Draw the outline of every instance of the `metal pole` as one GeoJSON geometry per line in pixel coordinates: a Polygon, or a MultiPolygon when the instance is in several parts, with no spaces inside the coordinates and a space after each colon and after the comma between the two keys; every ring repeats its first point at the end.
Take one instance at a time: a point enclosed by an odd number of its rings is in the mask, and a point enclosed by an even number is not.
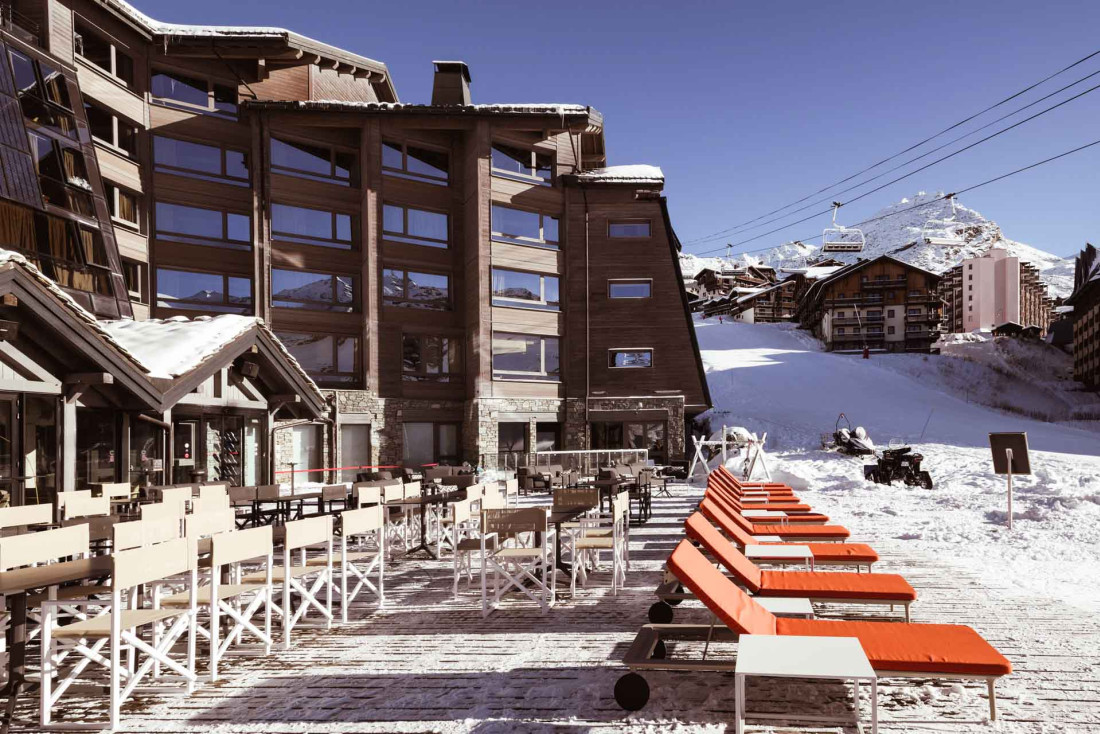
{"type": "Polygon", "coordinates": [[[1013,507],[1012,509],[1013,499],[1012,479],[1013,471],[1013,453],[1011,449],[1006,449],[1007,463],[1007,469],[1008,513],[1008,529],[1012,531],[1013,525],[1013,507]]]}

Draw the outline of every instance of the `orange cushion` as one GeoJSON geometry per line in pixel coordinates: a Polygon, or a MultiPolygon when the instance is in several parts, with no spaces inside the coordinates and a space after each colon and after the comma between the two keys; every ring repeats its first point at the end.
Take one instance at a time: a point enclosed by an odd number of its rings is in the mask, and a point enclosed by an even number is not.
{"type": "Polygon", "coordinates": [[[751,531],[755,535],[768,535],[783,538],[795,537],[800,538],[838,539],[844,539],[850,536],[849,530],[841,526],[808,524],[804,525],[772,525],[754,524],[751,531]]]}
{"type": "MultiPolygon", "coordinates": [[[[788,513],[787,520],[788,523],[822,524],[829,520],[828,516],[820,513],[801,512],[797,513],[788,513]]],[[[775,523],[775,518],[745,518],[754,524],[761,523],[775,523]]],[[[774,509],[782,511],[782,508],[758,508],[761,509],[774,509]]]]}
{"type": "Polygon", "coordinates": [[[962,625],[816,620],[781,618],[776,620],[778,634],[801,636],[837,636],[858,638],[873,668],[878,671],[918,672],[984,676],[1000,676],[1012,673],[1011,663],[972,628],[962,625]]]}
{"type": "Polygon", "coordinates": [[[803,596],[812,598],[853,599],[870,599],[908,602],[916,600],[916,592],[902,576],[894,574],[804,571],[762,571],[761,576],[761,588],[758,594],[762,596],[803,596]]]}
{"type": "Polygon", "coordinates": [[[809,505],[802,503],[798,503],[782,500],[770,499],[764,502],[749,502],[735,501],[734,506],[743,509],[755,509],[800,512],[808,512],[812,509],[809,505]]]}
{"type": "Polygon", "coordinates": [[[710,499],[705,498],[700,504],[700,509],[704,515],[742,547],[759,543],[756,539],[733,521],[725,511],[716,503],[710,499]]]}
{"type": "MultiPolygon", "coordinates": [[[[837,562],[845,562],[863,564],[873,564],[879,560],[879,556],[869,545],[857,543],[807,543],[806,545],[811,551],[816,561],[824,563],[837,562]]],[[[775,545],[782,545],[780,542],[775,545]]]]}
{"type": "Polygon", "coordinates": [[[719,532],[701,513],[695,512],[687,519],[685,526],[688,537],[700,543],[707,552],[753,593],[759,592],[761,588],[761,571],[755,564],[741,553],[727,540],[719,532]]]}
{"type": "Polygon", "coordinates": [[[728,579],[699,551],[687,540],[681,540],[666,563],[667,568],[729,628],[739,634],[775,634],[776,618],[728,579]]]}

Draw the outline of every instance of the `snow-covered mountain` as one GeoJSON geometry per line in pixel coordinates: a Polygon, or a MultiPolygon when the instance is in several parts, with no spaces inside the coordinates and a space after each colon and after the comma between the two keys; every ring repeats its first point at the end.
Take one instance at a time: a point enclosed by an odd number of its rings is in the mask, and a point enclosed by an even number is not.
{"type": "MultiPolygon", "coordinates": [[[[827,253],[831,257],[846,262],[888,254],[932,272],[942,273],[967,258],[978,256],[991,247],[1000,247],[1037,267],[1052,296],[1068,296],[1073,286],[1074,261],[1054,255],[1026,244],[1006,238],[998,225],[981,214],[956,202],[954,214],[949,200],[934,201],[943,194],[919,192],[916,196],[902,200],[878,212],[868,219],[884,217],[861,227],[867,241],[862,253],[827,253]],[[962,236],[963,243],[956,245],[930,244],[924,240],[925,225],[931,220],[940,220],[931,227],[950,230],[962,236]]],[[[759,263],[781,268],[805,267],[807,260],[824,255],[819,247],[799,242],[790,242],[760,253],[739,255],[732,264],[740,265],[759,263]]],[[[723,258],[701,258],[687,254],[680,256],[684,275],[690,275],[705,267],[729,267],[731,263],[723,258]]]]}

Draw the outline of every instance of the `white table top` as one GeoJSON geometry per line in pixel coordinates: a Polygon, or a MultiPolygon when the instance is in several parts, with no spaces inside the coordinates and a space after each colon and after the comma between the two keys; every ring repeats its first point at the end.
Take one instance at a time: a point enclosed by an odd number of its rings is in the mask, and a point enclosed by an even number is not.
{"type": "Polygon", "coordinates": [[[804,545],[766,545],[752,544],[746,546],[744,555],[748,558],[755,559],[800,560],[808,560],[813,558],[813,554],[810,548],[804,545]]]}
{"type": "Polygon", "coordinates": [[[778,677],[846,679],[877,679],[858,639],[853,637],[828,637],[772,635],[742,635],[739,639],[735,672],[739,674],[778,677]]]}
{"type": "Polygon", "coordinates": [[[761,510],[748,509],[742,510],[741,515],[744,517],[765,517],[786,518],[788,513],[774,510],[761,510]]]}
{"type": "Polygon", "coordinates": [[[770,597],[754,597],[755,601],[776,616],[814,618],[814,612],[812,604],[808,598],[770,597]]]}
{"type": "Polygon", "coordinates": [[[785,542],[781,536],[767,535],[756,535],[752,537],[761,544],[768,543],[780,543],[785,542]]]}

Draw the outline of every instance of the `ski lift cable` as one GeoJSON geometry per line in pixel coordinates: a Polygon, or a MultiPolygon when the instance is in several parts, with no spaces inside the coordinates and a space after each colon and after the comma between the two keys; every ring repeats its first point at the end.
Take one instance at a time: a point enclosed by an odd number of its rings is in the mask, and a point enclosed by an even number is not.
{"type": "MultiPolygon", "coordinates": [[[[863,181],[831,194],[827,197],[813,201],[806,205],[769,220],[745,228],[740,232],[746,232],[784,219],[818,204],[823,203],[838,195],[850,192],[931,155],[1019,113],[1053,97],[1083,82],[1100,74],[1099,69],[1036,100],[1014,110],[982,126],[956,137],[951,140],[863,181]]],[[[726,236],[725,235],[704,237],[694,241],[699,244],[726,236]]]]}
{"type": "MultiPolygon", "coordinates": [[[[859,227],[937,203],[941,201],[967,193],[991,184],[1094,147],[1100,145],[1100,139],[1098,139],[1039,161],[956,191],[950,194],[945,194],[921,203],[864,220],[856,223],[852,226],[859,227]]],[[[775,246],[771,246],[747,251],[741,254],[749,254],[771,250],[775,246]]],[[[800,242],[812,241],[821,237],[820,233],[796,240],[800,242]]],[[[723,247],[694,254],[703,255],[721,251],[723,247]]]]}
{"type": "Polygon", "coordinates": [[[735,226],[685,243],[690,245],[694,242],[706,240],[714,236],[728,234],[744,226],[755,222],[765,217],[770,216],[844,183],[921,146],[928,142],[981,116],[1019,97],[1064,73],[1099,55],[1099,49],[1011,95],[918,142],[851,175],[797,200],[735,226]]]}
{"type": "MultiPolygon", "coordinates": [[[[1100,83],[1073,96],[1061,101],[1007,127],[1001,129],[966,146],[934,160],[914,170],[892,179],[849,200],[843,204],[849,204],[864,198],[962,153],[1044,115],[1099,89],[1100,83]]],[[[783,230],[824,213],[829,213],[831,208],[794,222],[733,244],[733,248],[754,241],[783,230]]]]}

